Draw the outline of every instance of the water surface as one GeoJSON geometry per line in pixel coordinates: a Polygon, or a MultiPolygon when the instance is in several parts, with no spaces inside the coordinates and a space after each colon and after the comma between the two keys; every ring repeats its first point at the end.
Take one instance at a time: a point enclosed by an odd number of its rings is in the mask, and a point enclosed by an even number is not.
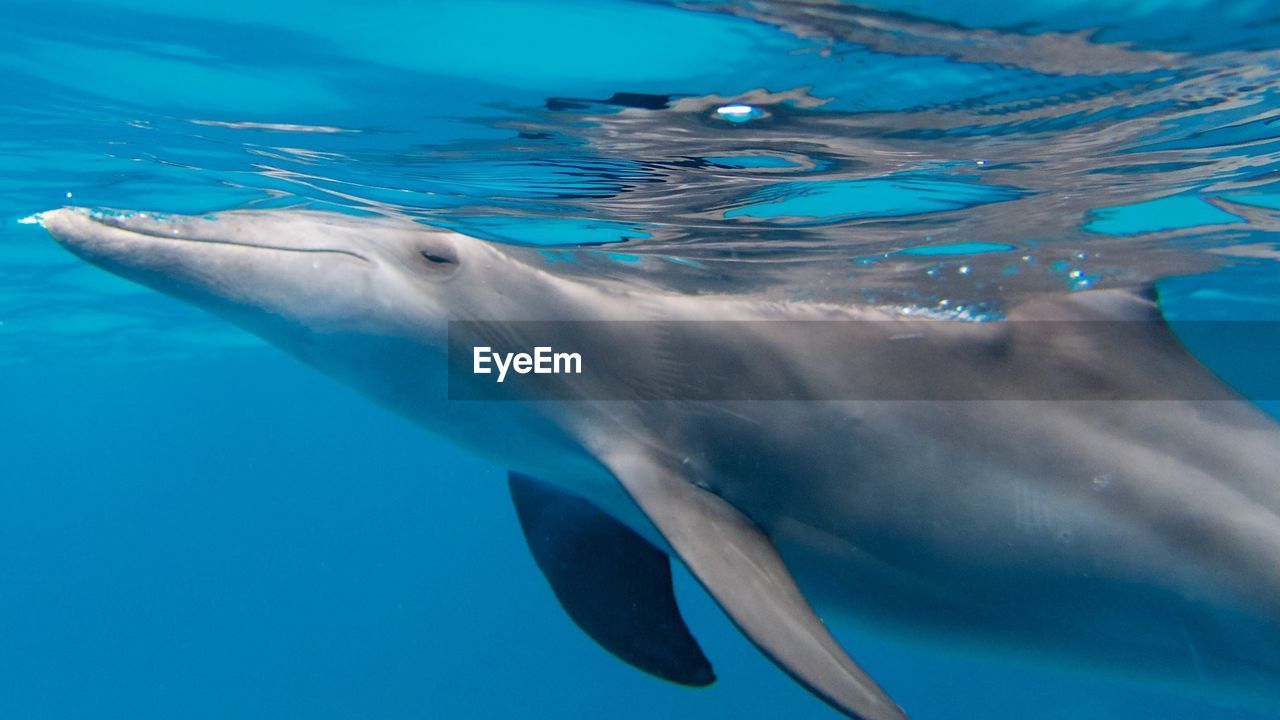
{"type": "MultiPolygon", "coordinates": [[[[681,598],[722,679],[711,691],[690,692],[644,677],[599,651],[562,616],[525,553],[500,475],[330,385],[235,328],[75,261],[21,219],[63,203],[195,214],[237,208],[307,208],[406,217],[537,250],[557,270],[689,291],[757,292],[783,300],[891,304],[947,317],[996,317],[1025,294],[1159,283],[1166,311],[1177,317],[1276,319],[1280,314],[1277,232],[1280,222],[1280,11],[1265,0],[812,1],[687,2],[436,0],[425,2],[83,0],[59,3],[0,0],[0,567],[8,580],[0,594],[0,717],[580,717],[828,717],[832,714],[759,658],[688,581],[681,598]]],[[[851,649],[920,718],[1247,718],[1243,711],[1150,689],[848,638],[851,649]]]]}

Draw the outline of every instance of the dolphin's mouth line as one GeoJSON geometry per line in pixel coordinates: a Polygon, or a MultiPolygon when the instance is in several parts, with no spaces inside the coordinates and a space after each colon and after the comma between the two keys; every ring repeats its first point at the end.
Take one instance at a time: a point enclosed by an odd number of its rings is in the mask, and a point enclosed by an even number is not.
{"type": "Polygon", "coordinates": [[[88,214],[87,219],[101,225],[133,234],[164,240],[257,249],[285,252],[319,254],[336,254],[345,255],[367,263],[371,262],[368,257],[354,251],[334,248],[300,248],[248,243],[237,242],[228,240],[219,240],[164,234],[111,222],[104,218],[94,217],[88,214]]]}
{"type": "Polygon", "coordinates": [[[367,257],[353,251],[339,249],[319,248],[294,248],[278,246],[244,243],[222,240],[213,240],[175,236],[168,236],[130,230],[144,236],[188,242],[215,245],[223,245],[237,247],[296,253],[319,254],[334,254],[345,255],[367,263],[371,261],[367,257]]]}

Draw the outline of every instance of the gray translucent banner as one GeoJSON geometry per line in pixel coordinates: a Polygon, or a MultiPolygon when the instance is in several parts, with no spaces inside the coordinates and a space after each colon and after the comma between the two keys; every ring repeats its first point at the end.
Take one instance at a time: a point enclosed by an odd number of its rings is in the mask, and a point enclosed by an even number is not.
{"type": "Polygon", "coordinates": [[[1009,321],[980,323],[905,319],[882,321],[775,321],[453,322],[449,324],[448,391],[453,400],[768,401],[1107,400],[1280,400],[1280,322],[1216,321],[1166,323],[1138,321],[1009,321]]]}

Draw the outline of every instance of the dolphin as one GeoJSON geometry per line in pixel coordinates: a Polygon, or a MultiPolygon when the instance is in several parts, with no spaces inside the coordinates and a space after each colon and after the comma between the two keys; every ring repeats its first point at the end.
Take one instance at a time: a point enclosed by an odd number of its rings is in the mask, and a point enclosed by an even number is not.
{"type": "Polygon", "coordinates": [[[907,715],[833,637],[823,616],[923,642],[945,642],[1124,672],[1175,685],[1214,688],[1271,703],[1280,695],[1280,427],[1189,355],[1163,321],[1150,288],[1096,290],[1026,298],[993,323],[926,320],[887,308],[768,302],[761,298],[680,293],[557,273],[512,249],[451,231],[401,220],[304,211],[235,211],[200,217],[62,208],[37,218],[60,244],[91,264],[208,309],[433,431],[508,468],[511,495],[534,560],[572,620],[613,655],[654,676],[693,687],[713,683],[714,671],[681,616],[673,594],[670,557],[679,558],[741,631],[774,663],[835,709],[859,720],[900,720],[907,715]],[[603,373],[539,385],[457,370],[451,353],[470,352],[477,337],[512,348],[546,342],[576,353],[603,373]],[[742,393],[699,394],[684,372],[694,357],[711,357],[742,393]],[[797,342],[795,332],[837,321],[850,330],[831,341],[797,342]],[[634,333],[631,324],[657,321],[657,329],[634,333]],[[476,334],[452,332],[459,323],[476,323],[476,334]]]}

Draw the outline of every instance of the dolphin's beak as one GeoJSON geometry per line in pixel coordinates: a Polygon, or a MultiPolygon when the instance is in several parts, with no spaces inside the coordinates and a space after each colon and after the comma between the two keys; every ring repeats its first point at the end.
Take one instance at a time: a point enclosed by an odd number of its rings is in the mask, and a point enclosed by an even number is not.
{"type": "Polygon", "coordinates": [[[177,226],[163,216],[154,214],[95,210],[89,208],[68,206],[35,214],[28,219],[43,226],[61,243],[71,246],[102,235],[111,229],[159,236],[162,225],[168,223],[172,228],[177,226]]]}
{"type": "Polygon", "coordinates": [[[44,227],[56,241],[70,249],[75,247],[80,240],[89,240],[94,234],[94,222],[91,218],[89,210],[85,208],[66,207],[39,213],[28,218],[28,222],[33,221],[44,227]]]}
{"type": "Polygon", "coordinates": [[[40,213],[30,218],[43,226],[59,244],[84,259],[98,265],[110,265],[131,256],[145,255],[147,250],[182,240],[197,240],[190,233],[189,223],[157,214],[94,210],[81,207],[65,207],[40,213]]]}
{"type": "Polygon", "coordinates": [[[340,247],[331,235],[327,246],[315,246],[315,237],[321,233],[291,232],[249,232],[243,223],[227,223],[216,217],[176,216],[159,213],[101,210],[78,207],[65,207],[33,215],[29,220],[41,224],[60,244],[87,260],[100,264],[98,256],[117,255],[123,251],[141,251],[147,249],[172,248],[175,243],[198,243],[204,246],[201,250],[214,250],[213,246],[222,246],[232,249],[253,249],[300,253],[329,253],[345,255],[361,260],[369,259],[354,247],[340,247]]]}
{"type": "Polygon", "coordinates": [[[216,313],[268,338],[280,335],[280,328],[332,326],[363,311],[376,267],[357,233],[315,217],[305,222],[291,222],[279,215],[234,213],[203,216],[173,216],[160,213],[104,210],[68,207],[40,213],[29,220],[43,225],[58,243],[80,258],[113,273],[216,313]]]}
{"type": "MultiPolygon", "coordinates": [[[[113,221],[108,219],[108,213],[77,207],[65,207],[33,215],[31,219],[43,226],[58,243],[84,260],[121,274],[126,266],[138,264],[147,253],[148,246],[154,246],[162,237],[157,222],[153,220],[147,228],[146,218],[136,213],[132,219],[123,214],[113,221]]],[[[179,231],[175,225],[170,231],[170,238],[179,231]]]]}

